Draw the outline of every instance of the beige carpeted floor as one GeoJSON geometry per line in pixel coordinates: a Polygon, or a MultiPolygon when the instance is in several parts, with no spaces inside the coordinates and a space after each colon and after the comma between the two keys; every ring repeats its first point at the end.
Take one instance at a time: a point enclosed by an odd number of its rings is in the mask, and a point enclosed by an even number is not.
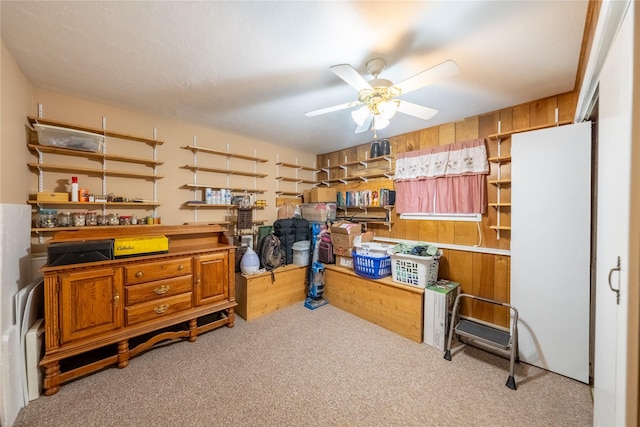
{"type": "Polygon", "coordinates": [[[470,347],[456,351],[451,362],[443,360],[443,353],[434,348],[413,342],[329,305],[310,312],[300,303],[248,323],[238,317],[234,328],[223,327],[200,336],[195,343],[180,342],[154,349],[136,358],[124,369],[111,368],[62,386],[60,393],[33,401],[19,413],[16,426],[333,426],[592,426],[592,404],[589,386],[523,363],[516,367],[517,392],[507,388],[508,360],[470,347]]]}

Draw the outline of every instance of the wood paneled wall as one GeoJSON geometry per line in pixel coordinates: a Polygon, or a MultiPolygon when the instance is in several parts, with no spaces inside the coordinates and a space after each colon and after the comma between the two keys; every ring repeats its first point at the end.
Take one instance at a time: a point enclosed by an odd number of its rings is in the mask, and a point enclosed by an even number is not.
{"type": "MultiPolygon", "coordinates": [[[[501,132],[523,131],[528,128],[540,126],[552,126],[557,122],[572,121],[576,106],[576,96],[574,91],[551,97],[472,117],[457,122],[444,124],[389,138],[392,155],[440,145],[480,138],[485,138],[488,157],[497,157],[498,141],[488,137],[501,132]]],[[[383,225],[369,225],[369,229],[375,232],[377,236],[430,242],[435,244],[443,243],[510,250],[510,232],[502,230],[498,240],[496,231],[489,227],[497,223],[497,210],[487,206],[487,210],[478,226],[475,222],[402,220],[392,211],[393,224],[390,229],[383,225]]],[[[452,250],[445,250],[439,273],[440,277],[460,282],[463,292],[507,302],[510,297],[510,256],[452,250]]],[[[324,154],[317,156],[317,164],[321,167],[333,166],[368,158],[370,143],[339,151],[324,154]]],[[[481,303],[464,306],[463,313],[477,318],[504,326],[509,326],[508,310],[481,303]]],[[[393,188],[393,181],[384,178],[354,183],[334,185],[338,191],[386,188],[393,188]]],[[[511,177],[511,163],[490,163],[490,172],[486,181],[497,179],[499,167],[502,180],[511,177]]],[[[501,156],[510,156],[510,136],[501,140],[501,156]]],[[[487,183],[487,197],[489,202],[497,200],[497,186],[487,183]]],[[[345,173],[340,169],[331,169],[328,177],[323,171],[319,175],[319,180],[338,177],[345,173]]],[[[510,225],[510,210],[501,208],[500,221],[502,225],[510,225]]],[[[510,202],[510,187],[504,187],[501,191],[501,202],[510,202]]],[[[381,167],[385,165],[372,164],[368,167],[381,167]]]]}

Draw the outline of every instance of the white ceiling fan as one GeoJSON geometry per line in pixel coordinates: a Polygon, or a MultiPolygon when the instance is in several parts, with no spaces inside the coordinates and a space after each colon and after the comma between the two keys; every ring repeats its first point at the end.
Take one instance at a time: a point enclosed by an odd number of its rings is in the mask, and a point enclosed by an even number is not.
{"type": "Polygon", "coordinates": [[[350,64],[340,64],[329,67],[335,74],[358,91],[358,100],[305,113],[306,117],[311,117],[362,105],[359,109],[352,111],[351,115],[357,125],[356,133],[364,132],[370,129],[377,130],[385,128],[397,111],[426,120],[436,115],[438,110],[399,99],[398,97],[442,79],[455,75],[460,71],[457,65],[453,60],[448,60],[421,72],[395,85],[390,80],[377,78],[386,66],[386,62],[380,58],[375,58],[366,63],[367,70],[374,78],[367,82],[350,64]]]}

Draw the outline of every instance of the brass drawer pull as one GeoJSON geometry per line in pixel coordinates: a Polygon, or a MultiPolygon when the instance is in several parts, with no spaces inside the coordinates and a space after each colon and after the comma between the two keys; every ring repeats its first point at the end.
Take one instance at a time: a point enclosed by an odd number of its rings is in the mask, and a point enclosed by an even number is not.
{"type": "Polygon", "coordinates": [[[137,273],[136,271],[135,277],[139,278],[143,276],[143,272],[142,271],[138,271],[137,273]]]}
{"type": "Polygon", "coordinates": [[[168,292],[170,288],[170,287],[166,285],[162,285],[154,289],[154,293],[155,293],[158,295],[162,295],[168,292]]]}
{"type": "Polygon", "coordinates": [[[180,265],[178,265],[177,269],[180,271],[184,269],[184,267],[181,263],[180,265]]]}
{"type": "Polygon", "coordinates": [[[162,314],[166,312],[168,310],[169,306],[168,304],[164,304],[157,306],[154,308],[154,312],[157,314],[162,314]]]}

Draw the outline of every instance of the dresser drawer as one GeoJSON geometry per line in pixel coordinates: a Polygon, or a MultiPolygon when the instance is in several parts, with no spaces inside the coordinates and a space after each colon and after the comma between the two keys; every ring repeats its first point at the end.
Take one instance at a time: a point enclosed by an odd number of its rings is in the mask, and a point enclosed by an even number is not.
{"type": "Polygon", "coordinates": [[[140,284],[125,286],[125,305],[130,306],[144,302],[181,294],[192,291],[193,285],[193,275],[187,275],[140,284]]]}
{"type": "Polygon", "coordinates": [[[184,275],[192,274],[192,265],[191,258],[184,258],[180,259],[173,259],[144,263],[137,264],[129,266],[125,266],[125,270],[126,284],[134,284],[147,282],[184,275]]]}
{"type": "Polygon", "coordinates": [[[126,325],[132,325],[168,316],[191,308],[192,304],[192,292],[172,297],[164,298],[135,305],[136,306],[125,307],[125,317],[126,325]]]}

